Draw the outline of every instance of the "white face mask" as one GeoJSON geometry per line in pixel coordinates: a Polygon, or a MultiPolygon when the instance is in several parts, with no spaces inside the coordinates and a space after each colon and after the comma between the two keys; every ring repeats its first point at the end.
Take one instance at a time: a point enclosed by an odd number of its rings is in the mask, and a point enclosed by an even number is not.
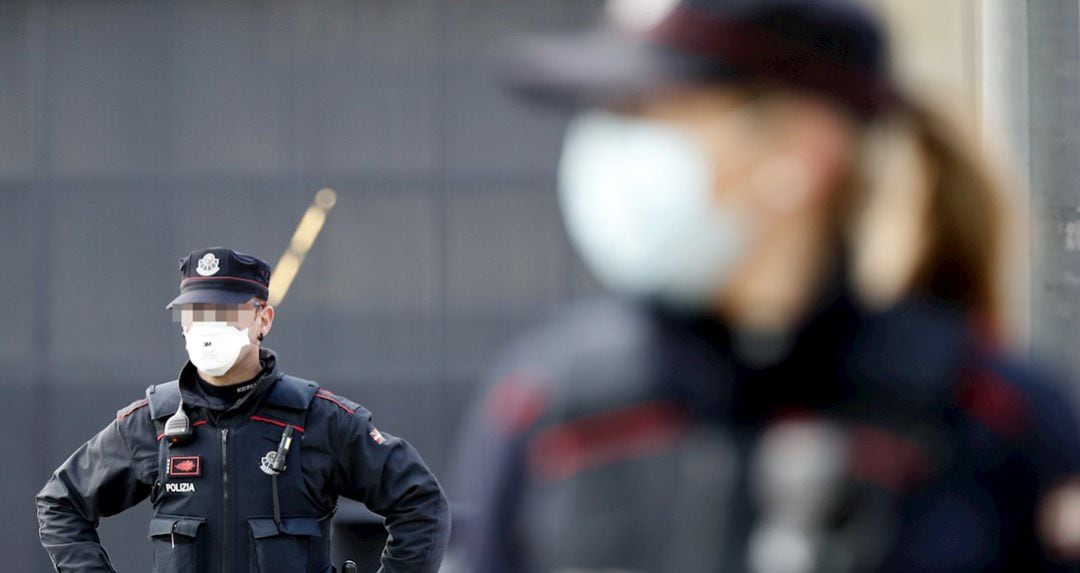
{"type": "Polygon", "coordinates": [[[193,322],[185,334],[187,351],[191,362],[201,371],[212,376],[221,376],[231,369],[236,362],[243,348],[250,343],[248,328],[239,330],[225,322],[201,322],[193,322]]]}
{"type": "Polygon", "coordinates": [[[752,229],[750,223],[713,199],[711,171],[701,149],[687,136],[656,122],[624,117],[607,112],[593,111],[579,116],[570,127],[565,141],[559,175],[561,206],[571,239],[591,270],[604,285],[614,291],[635,296],[655,297],[681,307],[701,307],[728,280],[748,245],[752,229]]]}

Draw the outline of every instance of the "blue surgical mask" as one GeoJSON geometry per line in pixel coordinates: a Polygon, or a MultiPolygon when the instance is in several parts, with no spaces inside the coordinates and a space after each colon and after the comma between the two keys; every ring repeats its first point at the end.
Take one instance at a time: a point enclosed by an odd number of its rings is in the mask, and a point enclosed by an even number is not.
{"type": "Polygon", "coordinates": [[[570,125],[564,144],[559,176],[560,199],[563,215],[573,244],[601,283],[613,291],[638,297],[656,298],[680,307],[699,308],[708,304],[710,298],[728,281],[747,247],[753,226],[744,217],[717,201],[713,195],[712,173],[702,148],[686,135],[665,124],[593,110],[581,115],[570,125]]]}

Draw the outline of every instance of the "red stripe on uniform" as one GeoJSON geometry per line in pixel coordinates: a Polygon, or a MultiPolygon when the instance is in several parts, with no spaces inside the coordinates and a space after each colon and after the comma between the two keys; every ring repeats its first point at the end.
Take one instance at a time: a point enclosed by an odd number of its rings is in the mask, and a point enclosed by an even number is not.
{"type": "Polygon", "coordinates": [[[182,285],[187,282],[193,281],[214,280],[228,280],[245,282],[253,284],[266,289],[269,287],[257,281],[238,277],[226,276],[207,276],[205,277],[187,277],[182,280],[180,284],[182,285]]]}
{"type": "Polygon", "coordinates": [[[931,465],[927,454],[919,443],[907,437],[882,428],[863,425],[853,427],[851,471],[856,479],[875,484],[895,493],[899,493],[909,491],[930,473],[931,465]]]}
{"type": "Polygon", "coordinates": [[[124,410],[117,414],[116,420],[119,421],[127,417],[134,412],[143,407],[149,405],[149,400],[144,398],[145,399],[140,400],[134,404],[129,406],[124,410]]]}
{"type": "Polygon", "coordinates": [[[973,374],[960,386],[958,400],[960,408],[975,419],[1001,436],[1008,439],[1016,439],[1022,436],[1029,428],[1031,421],[1030,404],[1022,391],[1004,379],[989,371],[980,371],[973,374]]]}
{"type": "Polygon", "coordinates": [[[545,409],[547,397],[536,377],[527,373],[519,372],[507,376],[498,382],[492,389],[485,402],[486,415],[497,429],[507,434],[514,435],[520,433],[537,421],[545,409]]]}
{"type": "Polygon", "coordinates": [[[531,472],[545,481],[557,481],[571,477],[585,470],[658,453],[669,449],[685,431],[686,423],[682,408],[674,403],[659,402],[638,405],[569,422],[544,430],[531,440],[528,446],[528,461],[531,472]]]}
{"type": "Polygon", "coordinates": [[[323,394],[324,390],[320,390],[316,392],[315,396],[334,403],[335,404],[347,412],[351,415],[355,413],[355,410],[349,408],[333,397],[328,393],[323,394]]]}
{"type": "MultiPolygon", "coordinates": [[[[198,420],[192,424],[192,428],[194,428],[205,424],[208,422],[205,420],[198,420]]],[[[164,433],[162,433],[158,435],[156,439],[160,441],[164,436],[164,433]]]]}
{"type": "MultiPolygon", "coordinates": [[[[290,424],[284,422],[263,417],[254,415],[250,417],[251,420],[263,422],[272,424],[283,428],[290,424]]],[[[293,425],[294,429],[301,432],[304,432],[304,428],[299,426],[293,425]]]]}

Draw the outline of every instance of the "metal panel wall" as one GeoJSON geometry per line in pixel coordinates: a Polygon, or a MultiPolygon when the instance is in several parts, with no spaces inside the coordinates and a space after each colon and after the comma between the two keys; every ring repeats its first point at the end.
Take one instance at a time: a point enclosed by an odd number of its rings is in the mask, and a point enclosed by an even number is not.
{"type": "MultiPolygon", "coordinates": [[[[181,3],[30,1],[0,3],[0,270],[0,385],[7,400],[0,459],[7,460],[1,491],[0,549],[6,571],[48,571],[47,557],[38,547],[32,497],[55,466],[149,384],[171,379],[185,360],[178,328],[162,308],[177,289],[176,258],[195,248],[222,244],[276,261],[315,191],[327,185],[338,191],[338,204],[280,311],[267,345],[279,351],[286,371],[314,379],[369,406],[384,429],[412,440],[440,475],[450,468],[449,452],[468,394],[500,346],[559,302],[593,289],[564,240],[551,188],[563,116],[520,106],[501,93],[489,74],[497,42],[513,31],[563,28],[593,20],[599,0],[421,0],[185,2],[181,3]]],[[[104,521],[100,531],[119,571],[147,569],[146,506],[104,521]]]]}
{"type": "Polygon", "coordinates": [[[1027,175],[1032,191],[1032,212],[1037,255],[1032,276],[1032,352],[1035,357],[1058,367],[1075,376],[1080,373],[1080,356],[1075,349],[1080,331],[1080,164],[1077,160],[1080,153],[1080,2],[1073,0],[1058,0],[1047,2],[1029,0],[1027,4],[1028,72],[1028,90],[1027,109],[1030,162],[1027,175]]]}

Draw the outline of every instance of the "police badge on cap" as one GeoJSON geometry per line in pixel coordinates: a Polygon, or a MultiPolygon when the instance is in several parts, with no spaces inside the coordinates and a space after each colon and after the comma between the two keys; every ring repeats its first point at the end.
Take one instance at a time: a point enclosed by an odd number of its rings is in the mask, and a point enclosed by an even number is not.
{"type": "Polygon", "coordinates": [[[224,304],[241,304],[254,297],[265,300],[269,293],[268,289],[271,273],[271,266],[259,258],[225,248],[216,247],[194,251],[179,260],[182,279],[180,285],[180,294],[167,305],[168,310],[176,305],[195,303],[224,304]]]}

